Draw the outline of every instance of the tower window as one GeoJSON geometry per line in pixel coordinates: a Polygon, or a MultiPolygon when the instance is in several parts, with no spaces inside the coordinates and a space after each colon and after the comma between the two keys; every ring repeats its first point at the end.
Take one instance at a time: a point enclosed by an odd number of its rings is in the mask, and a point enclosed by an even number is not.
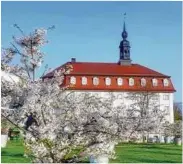
{"type": "Polygon", "coordinates": [[[142,78],[141,81],[141,86],[145,86],[146,84],[146,79],[142,78]]]}
{"type": "Polygon", "coordinates": [[[158,84],[158,83],[157,79],[154,79],[152,80],[153,86],[157,86],[158,84]]]}
{"type": "Polygon", "coordinates": [[[111,80],[108,76],[105,80],[106,85],[111,85],[111,80]]]}
{"type": "Polygon", "coordinates": [[[82,85],[86,85],[87,83],[87,78],[86,77],[82,77],[82,85]]]}
{"type": "Polygon", "coordinates": [[[134,84],[134,80],[135,79],[131,78],[129,80],[129,86],[133,86],[134,84]]]}
{"type": "Polygon", "coordinates": [[[76,83],[76,79],[73,75],[70,79],[70,84],[71,84],[75,85],[76,83]]]}
{"type": "Polygon", "coordinates": [[[123,79],[122,78],[118,78],[117,80],[117,84],[120,86],[123,85],[123,79]]]}
{"type": "Polygon", "coordinates": [[[94,77],[93,80],[93,84],[95,85],[99,85],[99,78],[98,77],[94,77]]]}
{"type": "Polygon", "coordinates": [[[169,83],[168,79],[164,79],[163,82],[164,86],[168,86],[169,84],[169,83]]]}

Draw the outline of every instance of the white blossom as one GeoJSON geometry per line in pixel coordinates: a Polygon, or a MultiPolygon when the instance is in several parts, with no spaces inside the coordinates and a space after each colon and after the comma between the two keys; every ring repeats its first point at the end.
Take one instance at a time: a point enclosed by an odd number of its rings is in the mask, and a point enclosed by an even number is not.
{"type": "MultiPolygon", "coordinates": [[[[152,124],[154,118],[158,118],[159,115],[155,112],[149,112],[147,116],[143,118],[136,114],[136,111],[139,110],[139,103],[134,105],[130,108],[126,108],[123,103],[114,106],[115,97],[112,93],[108,93],[107,98],[101,98],[99,94],[83,93],[74,92],[68,89],[70,86],[62,86],[65,75],[70,73],[73,69],[71,65],[66,65],[64,69],[54,71],[52,78],[45,80],[32,78],[30,74],[34,72],[40,61],[43,62],[44,54],[40,52],[40,47],[46,43],[45,36],[47,32],[43,29],[37,29],[33,34],[19,38],[15,38],[15,42],[21,46],[21,52],[19,52],[22,56],[21,64],[17,66],[12,66],[10,62],[16,51],[12,51],[10,56],[7,50],[1,63],[5,75],[11,73],[13,78],[17,76],[19,80],[15,83],[13,83],[6,78],[1,78],[2,90],[2,97],[1,102],[2,106],[14,109],[14,110],[10,112],[2,111],[2,114],[12,120],[23,132],[24,138],[24,143],[27,150],[26,154],[34,157],[32,162],[39,163],[61,163],[68,162],[67,155],[77,148],[82,148],[82,153],[87,157],[92,155],[96,157],[102,154],[106,155],[110,158],[115,158],[114,146],[125,138],[138,137],[139,131],[145,130],[149,130],[149,127],[156,128],[156,124],[152,124]],[[27,115],[32,115],[34,115],[35,122],[26,128],[27,115]],[[143,128],[145,124],[147,125],[148,129],[143,128]],[[30,50],[29,46],[33,46],[30,50]],[[124,116],[124,110],[126,113],[124,116]]],[[[138,95],[131,95],[131,98],[138,100],[143,98],[138,95]]],[[[151,103],[147,109],[154,110],[156,104],[151,103]]],[[[81,154],[76,154],[79,159],[81,154]]]]}

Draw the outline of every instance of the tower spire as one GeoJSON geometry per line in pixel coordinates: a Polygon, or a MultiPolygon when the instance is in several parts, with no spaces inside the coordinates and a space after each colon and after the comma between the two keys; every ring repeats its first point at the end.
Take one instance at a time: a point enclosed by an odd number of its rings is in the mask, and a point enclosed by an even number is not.
{"type": "Polygon", "coordinates": [[[126,30],[126,26],[125,21],[126,17],[126,13],[124,13],[124,18],[123,29],[122,36],[123,40],[127,40],[126,39],[128,36],[128,34],[126,30]]]}
{"type": "Polygon", "coordinates": [[[123,31],[126,31],[125,23],[126,15],[126,11],[124,14],[124,20],[123,27],[123,31]]]}
{"type": "Polygon", "coordinates": [[[123,31],[121,35],[122,35],[122,39],[123,39],[120,43],[120,47],[119,45],[120,51],[120,59],[119,61],[120,65],[129,65],[131,64],[130,53],[130,42],[127,40],[128,34],[126,30],[126,26],[125,21],[126,17],[126,13],[124,13],[124,20],[123,27],[123,31]]]}
{"type": "Polygon", "coordinates": [[[125,21],[124,19],[123,27],[123,31],[126,31],[125,21]]]}

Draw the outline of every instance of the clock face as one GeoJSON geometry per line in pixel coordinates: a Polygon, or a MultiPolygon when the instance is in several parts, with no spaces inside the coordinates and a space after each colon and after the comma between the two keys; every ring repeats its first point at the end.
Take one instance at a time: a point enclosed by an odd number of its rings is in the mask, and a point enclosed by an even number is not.
{"type": "Polygon", "coordinates": [[[123,45],[127,45],[127,41],[123,41],[123,45]]]}

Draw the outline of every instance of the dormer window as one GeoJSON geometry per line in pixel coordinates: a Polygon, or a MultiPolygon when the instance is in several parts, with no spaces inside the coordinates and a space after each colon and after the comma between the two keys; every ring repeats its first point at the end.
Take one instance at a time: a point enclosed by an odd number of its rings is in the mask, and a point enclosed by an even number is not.
{"type": "Polygon", "coordinates": [[[70,84],[71,84],[75,85],[76,83],[76,79],[73,75],[70,79],[70,84]]]}
{"type": "Polygon", "coordinates": [[[87,78],[86,77],[82,77],[82,85],[87,85],[87,78]]]}
{"type": "Polygon", "coordinates": [[[98,77],[94,77],[93,80],[93,84],[95,85],[99,85],[99,78],[98,77]]]}
{"type": "Polygon", "coordinates": [[[169,84],[169,83],[168,79],[164,79],[163,82],[164,86],[168,86],[169,84]]]}
{"type": "Polygon", "coordinates": [[[129,80],[129,86],[133,86],[134,84],[134,80],[135,79],[131,78],[129,80]]]}
{"type": "Polygon", "coordinates": [[[120,86],[123,85],[123,79],[122,78],[118,78],[117,80],[117,84],[120,86]]]}
{"type": "Polygon", "coordinates": [[[146,79],[142,78],[141,81],[141,86],[145,86],[146,84],[146,79]]]}
{"type": "Polygon", "coordinates": [[[158,83],[157,79],[154,79],[152,80],[153,86],[157,86],[158,84],[158,83]]]}
{"type": "Polygon", "coordinates": [[[109,85],[107,86],[111,85],[111,80],[108,76],[105,80],[106,85],[109,85]]]}

